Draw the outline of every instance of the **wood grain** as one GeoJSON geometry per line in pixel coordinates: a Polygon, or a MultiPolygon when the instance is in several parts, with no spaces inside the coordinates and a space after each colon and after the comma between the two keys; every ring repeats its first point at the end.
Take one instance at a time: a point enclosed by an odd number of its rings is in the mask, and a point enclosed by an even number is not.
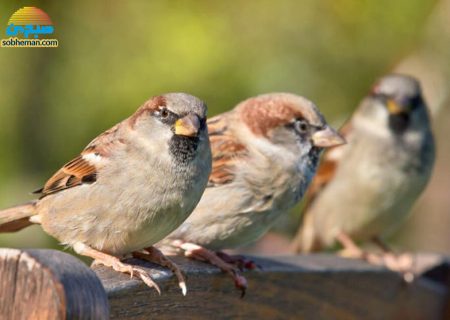
{"type": "Polygon", "coordinates": [[[109,319],[108,301],[104,290],[99,280],[89,268],[73,256],[55,250],[32,250],[0,249],[0,319],[109,319]]]}
{"type": "Polygon", "coordinates": [[[372,266],[360,261],[343,259],[330,255],[323,255],[253,258],[262,270],[245,272],[249,285],[246,296],[241,299],[230,278],[212,266],[178,257],[174,258],[187,275],[188,295],[183,297],[172,274],[167,270],[143,261],[133,259],[128,262],[146,267],[163,291],[161,296],[138,280],[98,265],[94,269],[100,279],[80,261],[67,254],[51,250],[30,250],[0,249],[0,319],[108,319],[110,313],[111,319],[261,319],[449,319],[449,309],[450,269],[448,260],[435,255],[420,255],[417,260],[417,272],[422,275],[411,284],[406,284],[399,275],[379,267],[372,266]]]}
{"type": "MultiPolygon", "coordinates": [[[[255,257],[254,261],[261,266],[263,270],[246,272],[249,288],[245,297],[241,299],[231,280],[214,267],[182,258],[174,258],[182,268],[187,276],[188,292],[186,297],[182,296],[172,275],[162,268],[137,260],[130,260],[131,263],[147,267],[150,273],[161,287],[163,293],[160,297],[155,291],[144,286],[140,281],[131,279],[126,275],[118,274],[107,268],[95,267],[95,271],[103,283],[110,301],[112,319],[148,319],[149,317],[161,319],[318,319],[444,319],[449,287],[436,279],[421,277],[411,284],[405,284],[400,276],[382,268],[371,266],[363,262],[338,258],[330,255],[312,255],[310,256],[259,258],[255,257]]],[[[418,271],[422,273],[441,264],[441,260],[435,256],[423,256],[418,261],[418,271]]]]}

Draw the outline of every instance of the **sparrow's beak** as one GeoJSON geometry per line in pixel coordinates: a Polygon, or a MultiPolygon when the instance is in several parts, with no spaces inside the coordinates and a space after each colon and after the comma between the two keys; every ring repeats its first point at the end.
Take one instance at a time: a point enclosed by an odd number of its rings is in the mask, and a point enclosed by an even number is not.
{"type": "Polygon", "coordinates": [[[176,135],[191,137],[197,137],[199,132],[200,125],[200,121],[197,115],[192,114],[188,114],[188,115],[182,118],[178,119],[175,123],[175,130],[174,130],[176,135]]]}
{"type": "Polygon", "coordinates": [[[330,147],[341,145],[346,143],[346,141],[337,131],[332,128],[328,126],[325,127],[325,128],[319,131],[315,132],[312,136],[313,145],[317,147],[325,148],[330,147]]]}
{"type": "Polygon", "coordinates": [[[396,101],[392,99],[388,99],[387,102],[387,108],[390,114],[392,115],[396,115],[402,113],[407,112],[408,107],[400,105],[396,101]]]}

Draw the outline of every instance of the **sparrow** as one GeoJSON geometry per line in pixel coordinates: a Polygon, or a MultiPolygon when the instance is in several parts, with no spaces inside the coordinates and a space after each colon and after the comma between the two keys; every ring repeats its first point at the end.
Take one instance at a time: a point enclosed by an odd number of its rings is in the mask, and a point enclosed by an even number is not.
{"type": "Polygon", "coordinates": [[[195,208],[205,189],[211,169],[211,153],[206,124],[207,106],[196,97],[182,93],[170,93],[150,98],[131,116],[98,136],[76,157],[53,175],[41,189],[35,192],[40,195],[39,199],[23,205],[0,211],[0,232],[16,231],[34,223],[39,223],[45,232],[59,240],[62,244],[73,248],[78,254],[93,258],[96,262],[111,267],[115,270],[137,276],[160,293],[160,289],[144,269],[122,262],[122,258],[130,254],[170,268],[177,275],[182,292],[186,294],[186,285],[180,270],[153,245],[177,228],[195,208]]]}
{"type": "Polygon", "coordinates": [[[426,186],[431,174],[435,158],[435,146],[427,107],[422,96],[419,81],[406,75],[392,74],[380,79],[373,87],[369,95],[365,97],[351,118],[339,131],[348,140],[346,145],[331,148],[325,152],[317,173],[307,193],[307,201],[302,223],[293,243],[294,249],[298,252],[313,252],[332,247],[337,243],[341,244],[350,256],[360,256],[364,253],[355,242],[375,241],[385,252],[389,251],[384,239],[393,233],[405,221],[411,208],[426,186]]]}
{"type": "Polygon", "coordinates": [[[344,140],[336,131],[329,126],[314,103],[300,96],[287,93],[270,93],[251,98],[240,103],[232,110],[214,117],[207,122],[213,158],[212,169],[206,190],[195,210],[183,224],[159,244],[164,250],[170,252],[170,247],[178,249],[187,256],[212,263],[231,275],[237,287],[245,294],[246,282],[235,267],[232,258],[217,250],[230,249],[246,245],[259,239],[275,222],[301,199],[315,172],[322,149],[342,144],[344,140]]]}

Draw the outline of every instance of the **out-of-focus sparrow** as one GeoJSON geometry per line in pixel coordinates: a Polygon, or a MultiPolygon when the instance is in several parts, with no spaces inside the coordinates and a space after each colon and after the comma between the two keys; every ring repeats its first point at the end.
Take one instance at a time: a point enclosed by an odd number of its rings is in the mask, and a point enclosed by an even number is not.
{"type": "Polygon", "coordinates": [[[235,284],[245,292],[246,282],[229,260],[230,256],[218,255],[211,250],[218,250],[234,248],[245,245],[258,239],[271,227],[279,216],[286,212],[300,200],[315,172],[321,150],[326,147],[330,147],[344,143],[343,138],[329,127],[317,108],[311,101],[296,95],[285,93],[271,93],[251,98],[237,105],[233,110],[217,116],[208,121],[208,128],[213,158],[212,172],[209,178],[208,186],[199,204],[191,215],[179,228],[163,241],[163,245],[169,244],[183,250],[187,256],[205,260],[219,267],[233,277],[235,284]]]}
{"type": "Polygon", "coordinates": [[[434,164],[434,142],[427,110],[418,81],[408,76],[393,74],[381,78],[373,88],[372,92],[365,98],[348,123],[342,127],[341,133],[346,137],[348,144],[330,149],[324,154],[322,162],[307,194],[308,201],[303,218],[303,222],[294,241],[294,246],[297,252],[310,252],[333,246],[337,242],[344,246],[348,254],[358,256],[363,253],[353,241],[375,240],[381,245],[381,238],[390,234],[400,226],[407,216],[412,206],[427,184],[434,164]]]}
{"type": "Polygon", "coordinates": [[[154,97],[146,102],[130,117],[101,134],[88,145],[80,155],[65,165],[50,178],[43,188],[36,192],[41,194],[40,199],[27,204],[0,211],[0,231],[6,232],[15,231],[34,223],[40,223],[45,231],[65,245],[72,247],[79,254],[93,258],[97,262],[111,267],[117,271],[137,275],[148,285],[160,290],[144,269],[124,263],[120,259],[129,253],[170,268],[177,275],[182,292],[186,294],[186,286],[180,270],[158,250],[152,246],[179,226],[195,208],[205,189],[211,169],[211,154],[206,125],[206,105],[196,97],[181,93],[172,93],[154,97]]]}

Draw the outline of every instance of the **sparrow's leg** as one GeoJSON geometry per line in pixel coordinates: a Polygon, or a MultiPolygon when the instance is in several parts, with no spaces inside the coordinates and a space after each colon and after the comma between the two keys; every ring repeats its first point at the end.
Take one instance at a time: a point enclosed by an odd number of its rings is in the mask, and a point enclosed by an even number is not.
{"type": "Polygon", "coordinates": [[[184,251],[185,256],[194,259],[209,263],[219,268],[224,272],[230,275],[234,281],[235,287],[241,290],[241,297],[244,297],[247,287],[247,281],[232,264],[226,262],[222,259],[215,253],[205,248],[193,243],[180,243],[176,245],[184,251]]]}
{"type": "Polygon", "coordinates": [[[222,251],[215,251],[216,255],[224,261],[230,264],[234,265],[240,269],[238,270],[244,271],[245,269],[250,270],[260,269],[260,267],[253,261],[241,255],[230,255],[222,251]]]}
{"type": "Polygon", "coordinates": [[[413,269],[414,261],[414,257],[410,254],[405,253],[403,254],[396,254],[388,244],[383,241],[380,237],[377,236],[372,239],[373,243],[377,245],[383,252],[383,261],[386,267],[391,270],[396,272],[400,272],[406,282],[413,282],[415,275],[413,269]]]}
{"type": "Polygon", "coordinates": [[[147,286],[155,288],[160,295],[161,293],[160,288],[151,278],[145,270],[145,269],[121,262],[119,258],[96,250],[82,243],[76,243],[73,247],[78,254],[92,258],[96,261],[93,262],[97,264],[102,264],[108,267],[112,268],[116,271],[130,274],[132,278],[134,274],[139,277],[147,286]]]}
{"type": "Polygon", "coordinates": [[[133,252],[133,256],[168,268],[174,273],[178,280],[179,287],[180,287],[184,296],[187,294],[187,289],[185,280],[181,271],[179,267],[172,261],[164,255],[161,251],[154,247],[144,248],[144,251],[139,251],[133,252]]]}
{"type": "Polygon", "coordinates": [[[347,258],[362,259],[372,264],[377,265],[382,265],[382,259],[377,255],[368,252],[361,249],[352,239],[347,233],[341,232],[335,239],[342,245],[344,249],[340,251],[340,255],[347,258]]]}
{"type": "Polygon", "coordinates": [[[340,251],[340,255],[351,258],[363,258],[364,254],[364,251],[352,240],[350,236],[343,232],[342,232],[337,235],[336,239],[342,246],[343,248],[344,249],[340,251]]]}

